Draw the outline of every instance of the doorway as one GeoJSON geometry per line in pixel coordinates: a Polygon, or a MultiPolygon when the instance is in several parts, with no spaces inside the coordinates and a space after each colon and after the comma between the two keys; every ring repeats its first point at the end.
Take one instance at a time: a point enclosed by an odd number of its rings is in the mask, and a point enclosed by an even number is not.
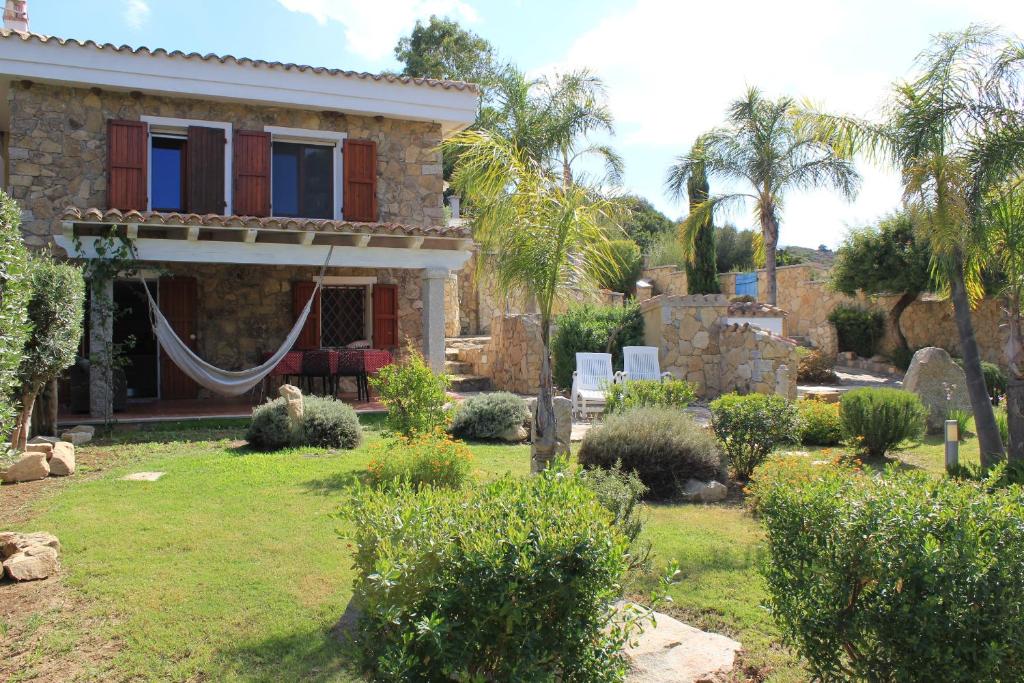
{"type": "Polygon", "coordinates": [[[158,349],[157,342],[150,323],[145,291],[141,283],[133,281],[114,281],[113,294],[116,314],[113,321],[113,341],[117,348],[124,349],[124,370],[127,399],[154,399],[158,398],[159,376],[158,349]]]}

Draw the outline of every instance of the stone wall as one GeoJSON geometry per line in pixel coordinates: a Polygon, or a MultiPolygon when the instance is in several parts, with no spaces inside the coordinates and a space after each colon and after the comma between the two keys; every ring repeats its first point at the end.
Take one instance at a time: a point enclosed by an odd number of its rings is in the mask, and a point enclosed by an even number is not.
{"type": "Polygon", "coordinates": [[[687,275],[685,270],[680,270],[671,265],[646,268],[642,271],[641,278],[652,283],[654,287],[654,294],[663,294],[683,296],[689,294],[688,289],[687,275]]]}
{"type": "Polygon", "coordinates": [[[8,139],[9,187],[23,211],[22,227],[30,246],[44,246],[59,228],[58,216],[67,207],[106,207],[106,121],[110,118],[136,120],[145,115],[229,122],[237,129],[260,130],[266,125],[346,132],[351,138],[377,141],[380,221],[418,225],[438,225],[443,219],[441,162],[438,147],[442,132],[438,123],[406,121],[285,108],[55,86],[14,81],[9,89],[10,127],[8,139]]]}
{"type": "Polygon", "coordinates": [[[720,328],[719,343],[721,356],[720,385],[722,393],[737,392],[742,394],[753,393],[777,394],[792,400],[797,399],[797,371],[799,362],[796,344],[790,340],[776,336],[748,324],[733,324],[720,328]]]}
{"type": "Polygon", "coordinates": [[[496,315],[490,323],[491,337],[489,344],[469,359],[474,365],[474,374],[490,377],[495,390],[507,391],[524,394],[536,394],[539,390],[540,369],[543,356],[540,319],[536,314],[496,315]]]}
{"type": "Polygon", "coordinates": [[[797,364],[795,343],[748,325],[726,325],[729,307],[726,295],[659,295],[641,304],[646,345],[658,347],[661,369],[694,384],[700,397],[710,399],[731,391],[776,393],[795,399],[797,364]]]}

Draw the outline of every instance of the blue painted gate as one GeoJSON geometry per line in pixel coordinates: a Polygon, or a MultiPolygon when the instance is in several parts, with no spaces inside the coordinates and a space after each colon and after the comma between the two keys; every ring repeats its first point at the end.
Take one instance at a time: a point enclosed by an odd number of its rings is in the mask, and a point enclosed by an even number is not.
{"type": "Polygon", "coordinates": [[[735,280],[735,295],[740,296],[747,295],[752,296],[756,300],[758,293],[757,272],[750,272],[748,273],[737,273],[735,280]]]}

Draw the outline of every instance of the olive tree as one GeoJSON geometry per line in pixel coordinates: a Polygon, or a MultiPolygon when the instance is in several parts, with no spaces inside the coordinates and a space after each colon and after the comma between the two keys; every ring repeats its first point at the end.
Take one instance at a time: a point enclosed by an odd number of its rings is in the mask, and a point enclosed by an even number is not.
{"type": "Polygon", "coordinates": [[[22,408],[11,439],[12,446],[23,449],[30,431],[32,412],[36,398],[43,387],[74,362],[82,332],[85,285],[80,268],[70,264],[57,262],[48,256],[35,256],[30,261],[31,296],[28,307],[28,317],[33,329],[24,347],[19,374],[21,389],[22,408]]]}
{"type": "Polygon", "coordinates": [[[27,308],[31,290],[28,275],[28,255],[20,234],[20,213],[17,204],[7,195],[0,190],[0,440],[4,437],[11,426],[15,415],[13,395],[18,385],[18,370],[21,362],[22,352],[29,329],[27,322],[27,308]]]}

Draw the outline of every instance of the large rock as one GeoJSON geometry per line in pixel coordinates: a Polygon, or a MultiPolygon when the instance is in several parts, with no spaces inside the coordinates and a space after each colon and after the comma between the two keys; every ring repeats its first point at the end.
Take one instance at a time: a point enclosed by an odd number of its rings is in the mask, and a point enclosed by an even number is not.
{"type": "Polygon", "coordinates": [[[714,480],[706,482],[695,479],[689,479],[684,486],[683,495],[684,499],[690,502],[701,503],[705,503],[718,502],[724,500],[728,494],[728,488],[723,484],[714,480]]]}
{"type": "Polygon", "coordinates": [[[45,453],[48,460],[51,457],[53,452],[53,444],[48,442],[38,443],[27,443],[25,449],[25,453],[34,452],[45,453]]]}
{"type": "Polygon", "coordinates": [[[955,363],[944,349],[937,347],[926,347],[917,351],[914,355],[904,379],[903,388],[917,395],[928,410],[927,424],[929,433],[936,433],[941,431],[950,410],[971,410],[964,371],[955,363]]]}
{"type": "Polygon", "coordinates": [[[61,440],[69,442],[77,446],[87,443],[92,440],[95,433],[95,427],[88,425],[78,425],[69,430],[65,430],[61,435],[61,440]]]}
{"type": "Polygon", "coordinates": [[[632,668],[627,677],[628,683],[695,683],[699,681],[722,680],[734,667],[736,653],[741,647],[740,643],[725,636],[702,631],[663,614],[655,613],[657,627],[649,627],[636,638],[636,645],[625,650],[632,668]]]}
{"type": "Polygon", "coordinates": [[[4,483],[17,483],[37,480],[46,478],[49,474],[50,470],[45,452],[31,451],[23,454],[20,459],[6,469],[0,478],[4,483]]]}
{"type": "Polygon", "coordinates": [[[518,443],[526,440],[529,436],[529,432],[521,425],[516,425],[497,436],[499,440],[510,443],[518,443]]]}
{"type": "Polygon", "coordinates": [[[302,427],[304,411],[304,400],[301,391],[298,387],[288,384],[284,384],[279,389],[279,395],[286,400],[286,404],[290,428],[294,434],[301,431],[302,427]]]}
{"type": "Polygon", "coordinates": [[[0,537],[0,558],[3,569],[0,575],[5,574],[12,580],[23,581],[44,579],[55,573],[58,567],[58,556],[61,545],[55,536],[41,532],[25,534],[13,532],[1,532],[0,537]]]}
{"type": "Polygon", "coordinates": [[[50,476],[68,476],[74,473],[76,467],[75,454],[75,448],[72,443],[61,441],[54,445],[52,454],[49,460],[50,476]]]}

